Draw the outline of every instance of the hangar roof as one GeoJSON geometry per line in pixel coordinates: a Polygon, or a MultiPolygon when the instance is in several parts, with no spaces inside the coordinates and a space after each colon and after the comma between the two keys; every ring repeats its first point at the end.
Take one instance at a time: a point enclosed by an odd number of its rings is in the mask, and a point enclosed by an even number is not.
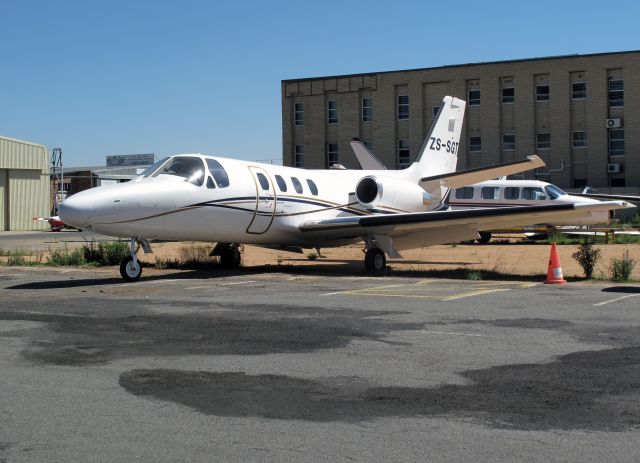
{"type": "Polygon", "coordinates": [[[0,135],[0,169],[38,170],[45,174],[49,174],[49,151],[46,146],[26,141],[15,139],[0,135]]]}

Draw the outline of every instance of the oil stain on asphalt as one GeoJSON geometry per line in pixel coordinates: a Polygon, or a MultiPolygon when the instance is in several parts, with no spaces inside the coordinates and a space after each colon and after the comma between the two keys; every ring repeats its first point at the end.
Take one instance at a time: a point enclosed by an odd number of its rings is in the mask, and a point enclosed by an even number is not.
{"type": "MultiPolygon", "coordinates": [[[[22,354],[29,360],[47,364],[80,366],[103,363],[122,358],[145,356],[219,355],[255,355],[277,353],[304,353],[325,349],[346,347],[354,338],[386,342],[384,338],[390,331],[422,329],[423,324],[394,321],[384,317],[397,312],[341,310],[310,308],[295,308],[269,305],[240,306],[237,311],[226,305],[223,312],[192,313],[187,317],[175,314],[140,313],[135,315],[107,311],[109,315],[97,316],[86,314],[51,314],[33,311],[0,312],[0,320],[17,320],[44,323],[43,327],[31,329],[28,337],[34,341],[22,354]]],[[[4,332],[0,336],[22,336],[23,332],[4,332]]]]}
{"type": "Polygon", "coordinates": [[[506,365],[463,372],[463,376],[471,380],[469,385],[443,385],[436,388],[362,387],[362,380],[305,379],[276,375],[250,375],[234,372],[209,372],[160,369],[156,370],[136,369],[120,375],[120,385],[132,394],[183,404],[205,414],[233,417],[260,417],[274,419],[292,419],[325,422],[338,421],[362,421],[380,417],[455,416],[475,419],[492,427],[524,430],[573,429],[619,431],[640,427],[640,347],[630,347],[572,353],[545,364],[506,365]]]}

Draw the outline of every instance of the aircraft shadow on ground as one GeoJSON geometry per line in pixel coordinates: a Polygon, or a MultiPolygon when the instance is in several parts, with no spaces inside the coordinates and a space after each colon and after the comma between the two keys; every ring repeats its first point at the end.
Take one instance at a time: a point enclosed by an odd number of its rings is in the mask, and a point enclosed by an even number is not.
{"type": "Polygon", "coordinates": [[[602,292],[623,293],[634,293],[640,294],[640,286],[634,286],[628,285],[630,286],[616,286],[604,288],[603,287],[602,292]]]}

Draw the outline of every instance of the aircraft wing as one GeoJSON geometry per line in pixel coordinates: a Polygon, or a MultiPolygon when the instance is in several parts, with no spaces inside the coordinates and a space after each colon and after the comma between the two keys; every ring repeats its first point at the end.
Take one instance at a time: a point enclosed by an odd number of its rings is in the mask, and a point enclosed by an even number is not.
{"type": "Polygon", "coordinates": [[[623,201],[609,201],[592,204],[560,204],[537,206],[521,206],[501,208],[468,209],[395,214],[379,214],[367,216],[347,217],[306,222],[299,226],[300,231],[306,233],[314,233],[326,239],[352,238],[365,235],[373,236],[377,245],[392,257],[400,257],[398,251],[439,244],[445,244],[478,238],[478,231],[490,230],[552,221],[559,218],[570,219],[588,216],[591,212],[636,207],[623,201]]]}
{"type": "Polygon", "coordinates": [[[596,199],[613,200],[621,200],[631,202],[640,202],[640,196],[622,195],[599,194],[597,193],[570,193],[575,196],[587,197],[596,199]]]}
{"type": "Polygon", "coordinates": [[[453,189],[462,187],[480,182],[529,170],[545,166],[545,162],[536,155],[528,156],[526,160],[507,163],[490,167],[485,167],[449,173],[436,176],[421,178],[420,185],[425,189],[431,189],[435,187],[445,187],[453,189]]]}

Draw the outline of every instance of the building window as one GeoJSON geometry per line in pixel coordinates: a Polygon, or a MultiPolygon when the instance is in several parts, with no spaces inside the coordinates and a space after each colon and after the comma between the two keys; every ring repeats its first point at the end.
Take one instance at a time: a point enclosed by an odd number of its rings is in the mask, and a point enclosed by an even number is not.
{"type": "Polygon", "coordinates": [[[610,179],[610,183],[611,187],[625,187],[626,185],[624,176],[619,178],[612,178],[610,179]]]}
{"type": "Polygon", "coordinates": [[[295,145],[295,167],[300,168],[304,167],[304,145],[295,145]]]}
{"type": "Polygon", "coordinates": [[[367,98],[362,98],[362,122],[369,122],[373,121],[373,99],[370,97],[365,97],[367,98]]]}
{"type": "Polygon", "coordinates": [[[586,83],[582,82],[580,83],[573,83],[572,86],[572,99],[576,100],[579,99],[585,99],[587,95],[586,90],[586,83]]]}
{"type": "Polygon", "coordinates": [[[469,152],[479,152],[482,150],[481,143],[481,137],[479,136],[473,136],[469,137],[469,152]]]}
{"type": "Polygon", "coordinates": [[[587,135],[585,131],[574,131],[572,135],[572,144],[573,148],[583,148],[587,147],[587,135]]]}
{"type": "Polygon", "coordinates": [[[409,95],[398,95],[398,120],[409,120],[409,95]]]}
{"type": "Polygon", "coordinates": [[[440,108],[440,106],[433,106],[432,109],[432,119],[435,119],[437,116],[439,112],[440,108]]]}
{"type": "Polygon", "coordinates": [[[328,143],[326,146],[326,152],[327,158],[326,166],[329,168],[335,164],[338,164],[339,162],[338,144],[334,143],[328,143]]]}
{"type": "Polygon", "coordinates": [[[536,135],[536,149],[541,150],[549,149],[550,147],[550,133],[539,133],[537,134],[536,135]]]}
{"type": "Polygon", "coordinates": [[[536,101],[549,101],[550,98],[549,93],[549,85],[538,85],[536,88],[536,101]]]}
{"type": "Polygon", "coordinates": [[[473,106],[480,105],[480,90],[469,90],[468,95],[468,102],[469,106],[473,106]]]}
{"type": "Polygon", "coordinates": [[[609,107],[624,107],[624,81],[616,79],[610,79],[608,84],[609,107]]]}
{"type": "Polygon", "coordinates": [[[398,168],[403,169],[407,167],[411,164],[410,157],[410,144],[408,139],[398,139],[398,160],[397,162],[398,168]]]}
{"type": "Polygon", "coordinates": [[[612,157],[625,156],[625,150],[624,129],[610,129],[609,132],[609,141],[608,145],[609,149],[609,156],[612,157]]]}
{"type": "Polygon", "coordinates": [[[502,103],[505,104],[509,104],[514,103],[515,99],[515,91],[513,87],[509,87],[511,88],[503,88],[502,91],[502,103]]]}
{"type": "Polygon", "coordinates": [[[506,134],[502,136],[502,150],[505,151],[511,151],[515,150],[515,135],[513,134],[506,134]]]}
{"type": "Polygon", "coordinates": [[[330,124],[337,124],[338,122],[338,112],[337,101],[333,100],[329,100],[327,106],[327,123],[330,124]]]}
{"type": "Polygon", "coordinates": [[[295,103],[294,108],[294,126],[298,127],[302,127],[304,124],[304,103],[295,103]]]}

